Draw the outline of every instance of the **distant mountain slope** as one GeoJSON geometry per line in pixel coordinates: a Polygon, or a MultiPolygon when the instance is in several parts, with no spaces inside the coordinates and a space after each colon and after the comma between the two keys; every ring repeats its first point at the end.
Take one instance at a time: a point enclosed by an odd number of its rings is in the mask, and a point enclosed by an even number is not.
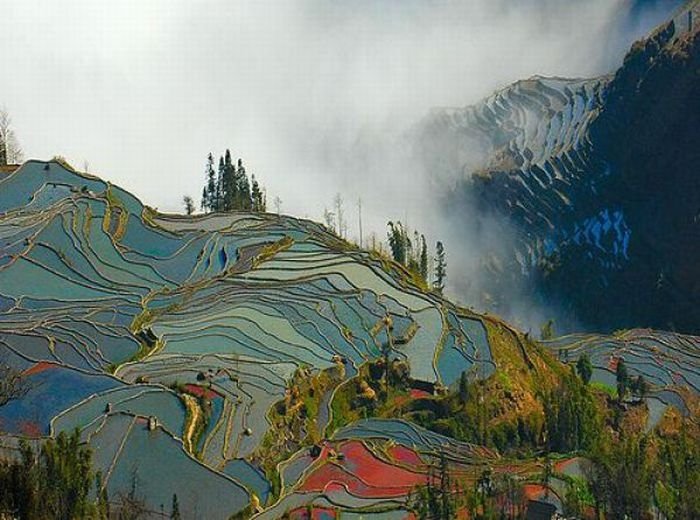
{"type": "Polygon", "coordinates": [[[506,310],[510,286],[526,280],[544,302],[554,302],[589,327],[609,330],[633,326],[648,326],[700,332],[700,179],[698,172],[700,156],[700,44],[699,40],[700,6],[695,1],[648,37],[633,46],[616,74],[592,79],[533,78],[514,83],[471,108],[435,110],[422,124],[418,139],[427,157],[441,156],[436,175],[460,173],[461,179],[450,198],[449,217],[458,222],[465,206],[478,209],[478,214],[503,216],[515,231],[515,241],[498,258],[494,294],[488,294],[506,310]]]}

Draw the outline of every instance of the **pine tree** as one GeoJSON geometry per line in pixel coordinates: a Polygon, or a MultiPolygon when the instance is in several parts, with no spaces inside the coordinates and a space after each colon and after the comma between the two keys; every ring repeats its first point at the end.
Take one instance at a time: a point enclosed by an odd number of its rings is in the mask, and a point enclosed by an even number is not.
{"type": "Polygon", "coordinates": [[[584,384],[588,384],[592,376],[592,370],[593,370],[591,362],[587,354],[583,354],[578,360],[576,365],[576,369],[579,376],[584,383],[584,384]]]}
{"type": "Polygon", "coordinates": [[[427,283],[428,279],[428,257],[426,241],[424,235],[421,235],[420,240],[421,246],[419,263],[421,276],[427,283]]]}
{"type": "Polygon", "coordinates": [[[203,210],[207,212],[216,211],[217,183],[216,174],[214,170],[214,160],[213,155],[209,153],[205,170],[206,180],[206,184],[203,192],[201,205],[203,210]]]}
{"type": "Polygon", "coordinates": [[[207,181],[202,193],[201,207],[204,212],[238,211],[245,211],[266,212],[266,194],[265,190],[254,176],[250,182],[241,158],[234,164],[230,150],[228,148],[224,155],[219,157],[218,173],[214,172],[214,160],[212,154],[209,154],[206,171],[207,181]]]}
{"type": "Polygon", "coordinates": [[[629,377],[626,366],[623,359],[619,358],[616,369],[616,378],[618,395],[618,399],[621,401],[623,400],[627,392],[629,385],[629,377]]]}
{"type": "Polygon", "coordinates": [[[28,519],[68,519],[89,518],[99,520],[106,520],[109,515],[109,505],[101,474],[95,475],[91,468],[91,450],[80,442],[80,434],[77,429],[69,435],[62,431],[55,439],[50,438],[46,439],[37,454],[26,440],[22,439],[19,444],[19,459],[8,461],[0,460],[0,517],[4,518],[3,512],[12,511],[11,518],[28,519]],[[91,493],[93,484],[96,492],[91,493]]]}
{"type": "Polygon", "coordinates": [[[251,177],[251,191],[252,207],[252,211],[257,212],[265,212],[266,210],[263,194],[257,181],[254,174],[251,177]]]}
{"type": "Polygon", "coordinates": [[[37,515],[40,510],[41,504],[41,487],[43,480],[41,477],[41,469],[37,457],[28,442],[24,438],[20,442],[20,448],[21,460],[16,493],[16,505],[19,518],[31,518],[37,515]]]}
{"type": "Polygon", "coordinates": [[[232,163],[230,150],[226,149],[225,156],[220,162],[222,193],[223,204],[219,211],[230,211],[234,209],[235,203],[238,197],[236,181],[236,172],[235,167],[232,163]]]}
{"type": "Polygon", "coordinates": [[[545,394],[543,402],[548,449],[559,452],[565,452],[582,449],[590,449],[596,443],[600,422],[595,401],[587,386],[577,377],[572,373],[564,376],[558,387],[545,394]]]}
{"type": "Polygon", "coordinates": [[[469,390],[468,375],[466,371],[462,371],[460,376],[458,392],[459,398],[460,403],[463,405],[467,403],[469,396],[469,390]]]}
{"type": "Polygon", "coordinates": [[[243,165],[242,160],[239,157],[235,176],[236,182],[236,190],[237,196],[235,200],[233,209],[235,210],[250,211],[252,206],[252,198],[250,184],[247,176],[245,167],[243,165]]]}
{"type": "Polygon", "coordinates": [[[387,234],[390,248],[391,250],[393,259],[398,263],[406,266],[407,252],[407,238],[403,226],[400,221],[397,221],[395,225],[391,220],[388,224],[389,229],[387,234]]]}
{"type": "Polygon", "coordinates": [[[435,260],[436,264],[435,271],[435,279],[434,288],[437,292],[442,293],[444,289],[446,276],[446,257],[444,247],[441,241],[436,242],[436,256],[435,260]]]}
{"type": "Polygon", "coordinates": [[[207,190],[207,186],[203,187],[200,209],[205,213],[209,211],[209,202],[207,190]]]}

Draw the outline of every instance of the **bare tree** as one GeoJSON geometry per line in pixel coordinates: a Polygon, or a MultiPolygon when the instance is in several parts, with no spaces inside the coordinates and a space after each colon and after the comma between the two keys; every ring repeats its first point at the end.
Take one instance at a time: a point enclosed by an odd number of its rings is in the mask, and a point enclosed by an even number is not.
{"type": "Polygon", "coordinates": [[[23,153],[12,127],[12,121],[6,109],[0,107],[0,166],[11,164],[17,164],[23,160],[23,153]]]}
{"type": "Polygon", "coordinates": [[[363,246],[363,238],[362,215],[362,200],[359,196],[358,199],[357,204],[358,208],[358,212],[359,230],[359,245],[362,250],[363,246]]]}
{"type": "Polygon", "coordinates": [[[13,400],[19,399],[26,395],[31,388],[30,384],[20,371],[6,363],[0,361],[0,407],[13,400]]]}
{"type": "Polygon", "coordinates": [[[133,467],[131,477],[131,486],[128,493],[119,493],[117,497],[116,508],[116,516],[118,520],[138,520],[149,516],[149,512],[144,497],[138,493],[138,478],[137,469],[133,467]]]}
{"type": "Polygon", "coordinates": [[[281,212],[282,200],[279,196],[275,196],[273,203],[276,209],[276,212],[278,215],[279,216],[281,212]]]}
{"type": "Polygon", "coordinates": [[[326,226],[329,230],[334,231],[335,229],[335,214],[326,208],[324,208],[323,218],[326,226]]]}
{"type": "Polygon", "coordinates": [[[343,204],[343,200],[341,194],[337,193],[334,199],[334,204],[337,221],[337,233],[341,238],[345,238],[346,232],[346,227],[347,227],[344,216],[343,204]]]}
{"type": "Polygon", "coordinates": [[[185,207],[185,211],[188,216],[193,214],[195,209],[195,207],[194,200],[189,195],[185,195],[183,198],[183,203],[185,207]]]}

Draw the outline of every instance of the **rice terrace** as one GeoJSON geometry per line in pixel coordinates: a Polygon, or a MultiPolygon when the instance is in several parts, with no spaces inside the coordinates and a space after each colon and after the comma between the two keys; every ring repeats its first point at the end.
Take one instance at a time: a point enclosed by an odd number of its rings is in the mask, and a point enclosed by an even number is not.
{"type": "MultiPolygon", "coordinates": [[[[700,515],[700,324],[693,322],[700,300],[699,184],[686,167],[698,153],[700,1],[652,8],[635,0],[599,15],[613,26],[638,31],[605,44],[620,49],[621,68],[588,79],[538,76],[518,82],[467,108],[433,110],[400,139],[424,139],[416,149],[433,155],[427,185],[436,191],[426,218],[385,219],[411,205],[410,196],[378,217],[357,198],[359,240],[351,233],[340,193],[318,221],[301,211],[282,212],[282,199],[268,195],[269,172],[256,178],[227,150],[218,161],[207,156],[201,205],[184,196],[185,212],[161,211],[118,185],[119,171],[109,171],[113,183],[62,158],[24,160],[7,113],[0,106],[0,519],[264,519],[317,520],[580,519],[697,519],[700,515]],[[638,180],[661,161],[662,147],[668,171],[638,180]],[[659,148],[643,160],[615,154],[659,148]],[[653,210],[646,206],[647,189],[659,194],[653,210]],[[661,176],[681,186],[667,187],[661,176]]],[[[375,136],[361,124],[347,154],[326,163],[361,170],[385,153],[399,154],[404,142],[375,136]]],[[[429,28],[450,31],[472,11],[416,3],[417,14],[437,10],[445,16],[420,18],[429,28]]],[[[505,15],[521,8],[476,4],[498,35],[521,34],[505,15]]],[[[361,21],[398,31],[414,15],[386,6],[361,21]]],[[[342,148],[328,133],[345,131],[340,117],[319,123],[311,109],[328,158],[342,148]]],[[[562,25],[601,2],[588,0],[578,7],[545,5],[562,25]]],[[[324,181],[303,175],[283,184],[312,198],[324,181]]],[[[355,31],[355,17],[336,5],[325,19],[355,31]]],[[[357,181],[378,192],[387,189],[378,175],[357,173],[357,181]]],[[[317,104],[325,94],[322,78],[309,83],[317,104]]],[[[402,197],[388,191],[378,197],[384,210],[402,197]]],[[[418,183],[408,169],[387,184],[418,183]]],[[[299,47],[322,61],[329,54],[307,43],[299,47]]],[[[381,59],[362,46],[362,67],[381,59]]],[[[180,187],[159,177],[164,194],[180,187]]],[[[522,17],[535,16],[539,8],[522,7],[522,17]]],[[[271,134],[287,113],[264,128],[271,134]]],[[[471,20],[474,42],[483,37],[471,20]]],[[[317,146],[313,132],[303,146],[317,146]]],[[[482,42],[479,56],[492,56],[482,42]]],[[[579,44],[597,50],[594,40],[579,44]]]]}
{"type": "Polygon", "coordinates": [[[2,248],[0,338],[3,361],[26,376],[28,392],[0,408],[4,450],[17,449],[19,438],[41,438],[79,429],[81,440],[89,445],[110,497],[128,490],[135,475],[151,510],[170,503],[173,493],[205,519],[257,513],[259,518],[356,517],[372,512],[379,518],[410,517],[408,501],[415,488],[435,478],[436,463],[443,457],[453,479],[468,482],[489,469],[493,478],[517,476],[518,485],[530,483],[534,496],[546,492],[540,481],[545,459],[514,460],[503,454],[511,440],[492,448],[451,438],[421,426],[430,410],[441,407],[465,374],[474,393],[484,384],[490,395],[504,395],[484,419],[495,425],[520,424],[512,412],[536,413],[536,393],[566,376],[567,368],[555,358],[573,362],[585,351],[593,364],[592,383],[615,388],[614,363],[624,359],[631,376],[642,376],[650,383],[644,420],[647,430],[680,415],[697,415],[700,374],[697,337],[634,330],[614,337],[568,336],[538,344],[495,317],[475,314],[421,288],[401,266],[350,245],[314,222],[267,214],[216,214],[189,218],[157,213],[120,188],[75,171],[60,162],[29,161],[2,180],[0,193],[2,248]],[[375,365],[388,358],[390,366],[374,374],[375,365]]]}

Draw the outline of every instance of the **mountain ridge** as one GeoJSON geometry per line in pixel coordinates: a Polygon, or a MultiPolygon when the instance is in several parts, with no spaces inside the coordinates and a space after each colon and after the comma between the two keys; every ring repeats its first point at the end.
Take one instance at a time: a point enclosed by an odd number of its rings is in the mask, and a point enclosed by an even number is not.
{"type": "Polygon", "coordinates": [[[700,11],[698,2],[690,2],[666,23],[632,46],[621,67],[614,73],[591,79],[548,78],[540,76],[514,82],[471,107],[433,111],[423,122],[416,137],[425,157],[440,156],[435,180],[457,178],[457,184],[448,197],[447,220],[460,221],[460,213],[500,219],[516,235],[498,260],[504,266],[490,291],[502,305],[507,305],[510,285],[530,286],[541,303],[556,302],[560,309],[562,330],[572,329],[570,323],[580,321],[587,327],[609,331],[623,327],[647,326],[697,332],[699,298],[697,264],[700,242],[695,214],[700,195],[696,178],[698,142],[693,132],[697,111],[697,21],[700,11]],[[680,246],[692,248],[687,255],[677,255],[680,246]],[[621,294],[634,295],[634,301],[619,300],[621,294]],[[656,206],[645,201],[661,200],[656,206]]]}

